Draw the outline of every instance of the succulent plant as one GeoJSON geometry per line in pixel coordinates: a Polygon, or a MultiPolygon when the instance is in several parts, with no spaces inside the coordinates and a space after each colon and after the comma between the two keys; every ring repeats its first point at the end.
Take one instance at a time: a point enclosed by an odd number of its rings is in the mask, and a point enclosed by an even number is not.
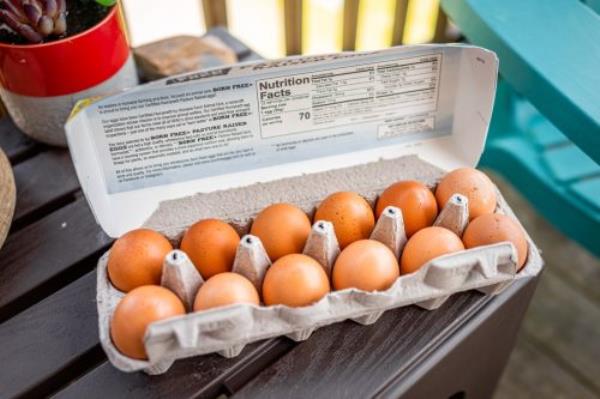
{"type": "Polygon", "coordinates": [[[0,19],[13,30],[31,43],[39,43],[43,41],[46,36],[53,35],[59,36],[66,33],[66,0],[0,0],[0,19]]]}

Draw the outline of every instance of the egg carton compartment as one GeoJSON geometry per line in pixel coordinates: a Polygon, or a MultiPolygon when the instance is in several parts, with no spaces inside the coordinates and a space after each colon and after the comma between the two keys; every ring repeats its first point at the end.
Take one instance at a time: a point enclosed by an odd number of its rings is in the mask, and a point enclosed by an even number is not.
{"type": "MultiPolygon", "coordinates": [[[[388,290],[379,292],[367,292],[355,289],[333,291],[316,303],[303,308],[292,308],[281,305],[265,307],[241,304],[184,315],[151,324],[146,332],[145,345],[149,357],[147,361],[132,359],[121,354],[113,345],[110,336],[110,320],[116,306],[124,294],[112,286],[107,275],[108,252],[101,257],[98,264],[97,297],[101,343],[111,363],[120,370],[128,372],[142,370],[150,374],[163,374],[176,359],[216,352],[226,357],[237,356],[246,344],[263,339],[284,335],[296,341],[306,340],[319,327],[348,319],[364,325],[375,323],[385,310],[413,304],[431,310],[440,306],[454,293],[474,289],[489,295],[496,295],[516,279],[536,276],[542,268],[542,262],[538,249],[526,233],[529,246],[527,262],[517,274],[517,257],[513,245],[507,242],[470,249],[436,258],[414,273],[400,276],[388,290]]],[[[271,263],[259,238],[248,234],[254,216],[265,207],[276,202],[293,203],[312,215],[317,204],[328,195],[337,191],[355,191],[362,195],[374,206],[378,193],[397,180],[418,179],[433,189],[445,172],[414,156],[408,156],[347,168],[290,178],[233,189],[193,196],[163,203],[145,225],[166,234],[174,243],[178,243],[185,229],[199,219],[214,217],[229,221],[242,236],[232,271],[245,275],[260,291],[265,273],[271,263]]],[[[177,294],[190,310],[197,290],[204,281],[183,251],[174,250],[166,256],[163,268],[162,284],[177,294]]],[[[303,252],[318,261],[329,276],[336,258],[340,251],[332,224],[325,221],[315,221],[303,252]]],[[[406,241],[401,210],[388,206],[379,218],[371,236],[389,247],[398,258],[406,241]]],[[[448,228],[461,235],[468,221],[467,198],[456,194],[440,212],[434,224],[448,228]]],[[[497,211],[515,217],[499,192],[497,211]]]]}

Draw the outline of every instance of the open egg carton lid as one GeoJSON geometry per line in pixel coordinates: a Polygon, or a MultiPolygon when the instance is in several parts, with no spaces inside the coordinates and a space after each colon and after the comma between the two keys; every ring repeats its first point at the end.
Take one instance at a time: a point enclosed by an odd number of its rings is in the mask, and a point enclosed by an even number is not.
{"type": "Polygon", "coordinates": [[[473,46],[455,44],[405,46],[378,51],[289,58],[216,68],[157,81],[96,101],[83,101],[77,105],[65,128],[72,157],[81,186],[97,221],[109,236],[116,237],[143,224],[162,201],[310,173],[352,166],[412,153],[444,170],[476,165],[483,150],[495,94],[498,60],[493,52],[473,46]]]}

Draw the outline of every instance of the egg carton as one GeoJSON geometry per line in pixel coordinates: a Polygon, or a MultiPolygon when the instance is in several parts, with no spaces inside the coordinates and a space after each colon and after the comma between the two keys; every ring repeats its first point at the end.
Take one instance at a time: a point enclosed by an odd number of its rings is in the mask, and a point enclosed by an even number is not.
{"type": "MultiPolygon", "coordinates": [[[[192,313],[153,323],[148,327],[144,340],[149,360],[136,360],[121,354],[112,343],[110,336],[110,320],[116,306],[124,294],[112,286],[107,275],[108,251],[98,261],[97,292],[100,341],[111,363],[117,368],[126,372],[142,370],[149,374],[162,374],[178,359],[216,352],[225,357],[236,357],[247,343],[284,335],[296,341],[306,340],[317,328],[348,319],[366,325],[375,323],[385,310],[414,304],[428,310],[437,309],[454,293],[475,289],[487,295],[496,295],[518,278],[532,278],[540,272],[543,262],[536,246],[526,233],[529,246],[527,262],[518,273],[515,247],[508,242],[474,248],[434,259],[414,273],[400,276],[388,290],[377,292],[367,292],[356,289],[333,291],[311,306],[296,308],[280,305],[267,307],[241,304],[192,313]]],[[[294,203],[312,215],[318,202],[334,191],[350,190],[360,193],[374,206],[378,193],[397,180],[416,179],[433,188],[445,172],[414,156],[400,158],[269,182],[255,185],[193,196],[163,203],[144,226],[163,232],[176,246],[187,227],[199,219],[217,217],[230,222],[242,236],[232,270],[247,277],[260,291],[265,273],[271,263],[259,238],[248,234],[252,219],[260,210],[271,203],[284,202],[294,203]]],[[[165,257],[161,284],[176,293],[190,311],[196,292],[204,281],[184,252],[175,249],[165,257]]],[[[329,276],[340,249],[331,222],[317,220],[313,225],[303,252],[318,261],[329,276]]],[[[370,238],[386,244],[398,258],[407,240],[401,210],[387,206],[375,226],[370,238]]],[[[468,199],[460,195],[454,195],[440,212],[434,224],[448,228],[460,236],[468,222],[468,199]]],[[[498,203],[496,212],[516,217],[497,190],[498,203]]]]}

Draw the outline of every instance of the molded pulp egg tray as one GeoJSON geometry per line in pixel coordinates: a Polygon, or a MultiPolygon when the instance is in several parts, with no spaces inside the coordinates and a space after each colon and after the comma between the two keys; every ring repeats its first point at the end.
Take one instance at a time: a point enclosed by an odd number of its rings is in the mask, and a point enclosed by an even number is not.
{"type": "MultiPolygon", "coordinates": [[[[368,292],[352,289],[332,292],[310,307],[294,308],[281,305],[267,307],[242,304],[184,315],[150,325],[145,336],[145,345],[150,360],[144,361],[129,358],[118,352],[111,340],[109,332],[110,320],[117,303],[125,295],[112,286],[107,275],[108,251],[98,262],[97,295],[101,344],[113,365],[123,371],[143,370],[151,374],[164,373],[176,359],[216,352],[226,357],[237,356],[245,345],[254,341],[284,335],[296,341],[306,340],[318,327],[349,319],[365,325],[375,323],[385,310],[413,304],[428,309],[435,309],[444,303],[452,293],[474,289],[486,294],[495,295],[516,279],[534,276],[541,270],[542,262],[538,249],[528,236],[529,249],[527,264],[516,274],[516,254],[511,243],[503,243],[467,250],[437,258],[414,273],[400,276],[391,288],[382,292],[368,292]]],[[[413,156],[405,156],[400,158],[220,191],[164,202],[146,223],[145,227],[156,229],[178,244],[186,227],[203,218],[220,218],[232,224],[242,236],[248,232],[254,216],[264,207],[276,202],[287,202],[300,206],[310,217],[321,199],[336,191],[357,191],[373,205],[377,197],[387,186],[399,180],[416,179],[433,188],[445,172],[413,156]]],[[[167,255],[163,272],[163,284],[172,289],[189,305],[200,283],[198,274],[181,251],[173,251],[180,256],[167,255]],[[168,268],[179,268],[171,273],[168,268]]],[[[319,260],[328,272],[336,255],[336,244],[331,224],[316,221],[304,251],[319,260]]],[[[238,249],[234,270],[251,277],[254,270],[268,267],[269,261],[257,237],[245,235],[238,249]]],[[[372,237],[388,245],[398,254],[405,241],[401,213],[389,208],[379,219],[372,237]]],[[[450,202],[441,212],[436,223],[452,229],[460,234],[468,219],[465,197],[455,208],[450,202]]],[[[499,192],[497,211],[515,217],[499,192]]]]}
{"type": "MultiPolygon", "coordinates": [[[[144,225],[165,234],[176,248],[186,228],[201,219],[218,218],[231,223],[242,237],[232,271],[245,275],[258,289],[270,262],[258,237],[248,235],[253,217],[268,205],[285,202],[297,205],[311,217],[320,201],[336,191],[356,191],[374,205],[378,196],[387,186],[400,180],[417,179],[433,189],[445,173],[460,167],[475,167],[483,151],[496,91],[498,60],[493,52],[465,44],[404,46],[371,52],[299,57],[228,66],[155,81],[103,99],[78,103],[65,127],[71,154],[81,186],[97,222],[111,238],[144,225]]],[[[538,249],[530,239],[527,264],[517,273],[514,245],[505,242],[438,257],[414,273],[400,276],[388,291],[368,292],[352,289],[331,292],[315,304],[305,307],[236,305],[183,315],[149,325],[144,340],[149,361],[134,360],[119,353],[110,340],[109,327],[115,307],[124,294],[110,284],[106,271],[108,252],[98,262],[97,301],[101,344],[114,367],[127,372],[142,370],[151,374],[164,373],[176,359],[216,352],[228,357],[235,356],[250,342],[285,335],[297,341],[307,339],[316,328],[348,319],[364,324],[374,323],[384,311],[412,304],[435,310],[453,293],[474,289],[493,296],[516,279],[533,277],[541,271],[542,261],[538,249]]],[[[165,257],[161,283],[177,294],[189,309],[202,279],[185,254],[176,249],[165,257]]],[[[315,221],[303,253],[315,258],[329,275],[339,250],[331,222],[315,221]]],[[[400,209],[389,206],[378,220],[371,237],[383,243],[399,257],[406,240],[400,209]]],[[[440,212],[435,224],[450,228],[460,236],[468,221],[467,197],[454,195],[440,212]]],[[[499,192],[496,212],[515,217],[499,192]]]]}

